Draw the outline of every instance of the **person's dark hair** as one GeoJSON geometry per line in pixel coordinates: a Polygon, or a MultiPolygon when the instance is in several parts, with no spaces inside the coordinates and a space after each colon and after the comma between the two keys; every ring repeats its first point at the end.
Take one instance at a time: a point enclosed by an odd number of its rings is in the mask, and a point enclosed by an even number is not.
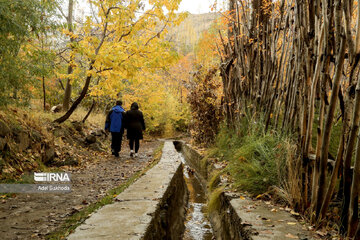
{"type": "Polygon", "coordinates": [[[132,102],[131,109],[132,110],[138,110],[139,108],[138,104],[135,102],[133,104],[132,102]]]}
{"type": "Polygon", "coordinates": [[[123,104],[121,100],[117,100],[116,103],[116,105],[122,106],[122,104],[123,104]]]}

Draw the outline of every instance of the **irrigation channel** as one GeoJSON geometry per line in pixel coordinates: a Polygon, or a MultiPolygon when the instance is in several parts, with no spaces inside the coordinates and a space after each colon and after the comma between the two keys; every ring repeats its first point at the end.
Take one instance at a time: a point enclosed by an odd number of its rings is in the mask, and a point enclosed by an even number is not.
{"type": "Polygon", "coordinates": [[[206,203],[207,201],[206,194],[202,186],[193,169],[190,168],[181,152],[181,159],[184,166],[183,172],[185,180],[189,193],[189,197],[186,216],[185,221],[185,231],[183,236],[183,240],[211,240],[216,238],[213,235],[213,231],[210,223],[206,217],[206,203]]]}
{"type": "Polygon", "coordinates": [[[148,171],[144,175],[118,195],[114,203],[106,205],[98,210],[87,219],[70,234],[67,239],[71,240],[106,239],[140,239],[151,240],[156,239],[208,240],[219,239],[229,239],[233,240],[248,239],[286,239],[290,238],[313,239],[311,233],[306,230],[289,212],[278,209],[274,212],[275,207],[259,202],[255,203],[252,199],[233,198],[224,194],[219,195],[217,208],[209,214],[205,214],[207,198],[206,184],[208,177],[208,166],[201,161],[201,155],[189,146],[179,141],[174,141],[175,149],[171,141],[165,141],[162,156],[158,164],[148,171]],[[256,237],[251,236],[256,233],[256,237]]]}

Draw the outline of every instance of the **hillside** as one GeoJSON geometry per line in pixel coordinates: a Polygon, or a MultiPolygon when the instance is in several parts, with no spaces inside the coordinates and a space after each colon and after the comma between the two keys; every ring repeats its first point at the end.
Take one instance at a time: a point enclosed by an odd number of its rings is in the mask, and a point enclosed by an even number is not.
{"type": "Polygon", "coordinates": [[[200,37],[202,32],[210,28],[215,19],[220,15],[217,13],[206,13],[204,14],[189,14],[188,16],[179,26],[171,28],[169,31],[169,37],[170,41],[174,42],[177,51],[183,53],[181,54],[186,54],[193,51],[195,45],[200,37]]]}

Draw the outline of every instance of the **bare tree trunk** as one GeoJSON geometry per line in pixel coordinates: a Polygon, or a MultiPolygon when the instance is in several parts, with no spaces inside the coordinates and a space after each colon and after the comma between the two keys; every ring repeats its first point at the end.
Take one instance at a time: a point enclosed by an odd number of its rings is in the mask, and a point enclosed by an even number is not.
{"type": "Polygon", "coordinates": [[[326,172],[328,156],[328,152],[331,132],[335,110],[338,96],[338,92],[340,87],[340,82],[344,61],[346,45],[346,39],[341,39],[341,45],[337,61],[336,62],[336,71],[333,83],[330,103],[328,111],[323,135],[322,136],[322,143],[320,159],[320,167],[318,188],[316,210],[316,216],[318,217],[320,216],[321,204],[324,197],[324,192],[325,188],[324,187],[326,183],[326,172]]]}
{"type": "MultiPolygon", "coordinates": [[[[354,108],[349,142],[348,145],[348,151],[346,157],[346,166],[347,170],[346,181],[347,183],[351,182],[351,191],[349,197],[345,197],[344,193],[344,203],[342,227],[345,229],[347,228],[347,234],[349,238],[360,236],[359,226],[358,209],[358,200],[360,191],[359,187],[360,177],[360,136],[358,136],[354,169],[352,178],[352,182],[350,179],[349,168],[351,163],[353,148],[354,143],[355,145],[355,137],[358,133],[360,117],[360,79],[358,75],[357,80],[354,108]],[[348,224],[347,224],[346,220],[347,214],[349,215],[348,224]],[[349,209],[345,209],[345,207],[349,207],[349,209]]],[[[352,82],[353,72],[355,72],[359,62],[360,54],[360,3],[358,3],[358,7],[357,30],[355,42],[355,60],[351,66],[350,83],[352,82]]],[[[346,191],[348,192],[350,186],[347,186],[346,191]]],[[[352,42],[351,34],[350,36],[351,40],[348,40],[352,42]]],[[[345,165],[344,170],[345,172],[345,165]]]]}
{"type": "Polygon", "coordinates": [[[343,157],[345,140],[347,136],[346,132],[347,132],[348,129],[346,125],[346,124],[345,120],[343,123],[343,127],[342,134],[339,145],[338,153],[336,159],[335,166],[333,170],[329,184],[324,200],[323,200],[321,209],[320,214],[320,219],[325,216],[333,194],[335,187],[336,182],[338,178],[339,174],[340,167],[343,162],[343,157]]]}
{"type": "Polygon", "coordinates": [[[82,123],[86,123],[85,122],[90,115],[93,110],[95,107],[96,103],[95,99],[94,99],[92,104],[88,112],[84,118],[83,117],[82,123]]]}
{"type": "Polygon", "coordinates": [[[357,56],[359,53],[360,55],[360,4],[358,0],[358,11],[357,26],[356,41],[355,46],[357,56]]]}
{"type": "MultiPolygon", "coordinates": [[[[360,118],[359,115],[359,106],[355,104],[359,101],[358,98],[358,87],[359,81],[356,88],[356,94],[353,114],[350,129],[349,138],[347,143],[346,154],[344,159],[343,174],[344,181],[343,188],[343,206],[341,218],[341,230],[343,234],[348,230],[349,210],[350,205],[351,187],[352,182],[351,167],[351,162],[356,141],[357,132],[358,132],[360,118]]],[[[353,183],[357,185],[359,183],[353,183]]]]}
{"type": "Polygon", "coordinates": [[[42,81],[43,95],[43,110],[46,111],[46,93],[45,82],[45,78],[46,77],[42,76],[42,81]]]}
{"type": "MultiPolygon", "coordinates": [[[[70,102],[72,89],[71,81],[70,76],[67,80],[64,96],[63,101],[63,110],[66,111],[69,109],[70,102]]],[[[73,14],[74,0],[69,0],[68,9],[67,23],[68,27],[68,30],[71,34],[73,31],[73,14]]],[[[72,51],[73,47],[72,45],[74,41],[74,39],[71,35],[70,38],[70,45],[71,49],[69,63],[68,68],[68,72],[67,70],[68,75],[72,74],[73,70],[72,63],[74,60],[73,52],[72,51]]]]}
{"type": "MultiPolygon", "coordinates": [[[[62,116],[54,121],[54,122],[59,123],[61,123],[65,121],[70,117],[77,107],[81,102],[86,95],[87,92],[89,87],[92,76],[93,75],[88,75],[86,78],[85,84],[80,95],[75,101],[67,112],[62,116]]],[[[93,59],[88,70],[90,71],[93,69],[93,65],[95,61],[93,59]]]]}
{"type": "MultiPolygon", "coordinates": [[[[359,193],[360,171],[360,136],[358,136],[356,151],[356,155],[354,168],[352,181],[351,190],[349,210],[349,215],[348,236],[350,238],[354,236],[359,221],[358,216],[358,201],[359,193]]],[[[351,134],[357,135],[358,134],[360,115],[360,78],[358,78],[356,89],[356,94],[354,107],[353,118],[351,126],[351,134]]]]}
{"type": "MultiPolygon", "coordinates": [[[[67,111],[69,108],[71,96],[72,89],[71,80],[72,79],[68,78],[66,84],[64,95],[63,104],[63,110],[67,111]]],[[[68,74],[71,74],[73,71],[72,66],[68,66],[68,74]]]]}
{"type": "Polygon", "coordinates": [[[309,106],[309,115],[306,132],[305,150],[304,154],[306,158],[308,158],[309,150],[311,142],[311,135],[313,124],[314,117],[315,99],[318,81],[320,73],[321,65],[320,67],[322,56],[323,42],[325,27],[324,29],[324,25],[322,25],[321,35],[319,39],[318,51],[318,55],[315,69],[315,73],[313,76],[312,84],[311,89],[311,94],[309,106]]]}
{"type": "Polygon", "coordinates": [[[320,167],[320,160],[322,141],[323,128],[325,115],[326,101],[325,102],[327,92],[326,87],[327,89],[327,83],[329,78],[330,58],[329,54],[327,54],[327,47],[325,53],[326,58],[322,65],[322,69],[321,84],[319,89],[320,93],[320,106],[319,121],[317,129],[317,135],[316,154],[314,166],[312,191],[312,195],[311,199],[312,203],[311,209],[312,213],[311,218],[311,223],[314,224],[316,220],[317,216],[315,215],[317,203],[317,196],[319,185],[318,186],[320,167]]]}

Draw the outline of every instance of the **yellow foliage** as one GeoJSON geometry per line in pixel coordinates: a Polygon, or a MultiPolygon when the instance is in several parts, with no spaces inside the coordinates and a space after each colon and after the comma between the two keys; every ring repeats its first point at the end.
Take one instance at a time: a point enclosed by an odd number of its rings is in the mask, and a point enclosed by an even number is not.
{"type": "Polygon", "coordinates": [[[143,5],[140,1],[94,0],[90,2],[98,9],[98,19],[88,17],[81,30],[81,38],[76,34],[64,29],[62,33],[76,40],[76,43],[71,43],[73,56],[82,56],[83,59],[88,59],[88,64],[78,64],[75,61],[71,62],[73,69],[73,74],[63,74],[59,73],[57,76],[63,79],[82,79],[84,75],[93,78],[90,89],[91,96],[108,96],[115,98],[119,92],[125,89],[127,82],[132,82],[139,72],[153,68],[162,68],[170,64],[176,60],[176,55],[171,52],[171,44],[164,39],[168,27],[177,24],[184,19],[185,14],[175,14],[175,9],[176,11],[181,0],[172,0],[168,1],[160,0],[148,0],[150,7],[147,11],[143,9],[143,5]],[[86,71],[84,69],[87,65],[92,67],[86,71]]]}
{"type": "Polygon", "coordinates": [[[187,15],[174,13],[178,8],[180,0],[148,0],[149,9],[145,10],[141,1],[93,0],[92,4],[98,9],[98,19],[88,17],[81,31],[82,37],[66,30],[62,33],[76,40],[76,43],[72,43],[72,54],[88,59],[88,64],[71,63],[74,69],[72,74],[58,74],[59,77],[74,80],[84,76],[91,79],[89,94],[94,97],[108,99],[122,99],[125,103],[124,107],[128,110],[132,102],[138,102],[146,120],[147,128],[150,132],[163,133],[167,131],[169,135],[174,130],[178,130],[187,124],[186,104],[181,102],[182,93],[179,89],[179,84],[168,75],[169,67],[178,60],[178,56],[173,50],[172,44],[165,39],[169,26],[178,25],[187,15]],[[84,67],[90,66],[85,71],[84,67]]]}
{"type": "Polygon", "coordinates": [[[188,123],[189,114],[188,113],[188,107],[186,102],[181,102],[181,91],[179,91],[179,85],[162,71],[153,72],[147,71],[138,74],[134,79],[122,92],[121,98],[123,99],[125,109],[129,109],[132,102],[137,102],[140,106],[141,110],[143,111],[148,130],[151,133],[162,134],[168,136],[173,136],[174,131],[185,130],[188,123]]]}

